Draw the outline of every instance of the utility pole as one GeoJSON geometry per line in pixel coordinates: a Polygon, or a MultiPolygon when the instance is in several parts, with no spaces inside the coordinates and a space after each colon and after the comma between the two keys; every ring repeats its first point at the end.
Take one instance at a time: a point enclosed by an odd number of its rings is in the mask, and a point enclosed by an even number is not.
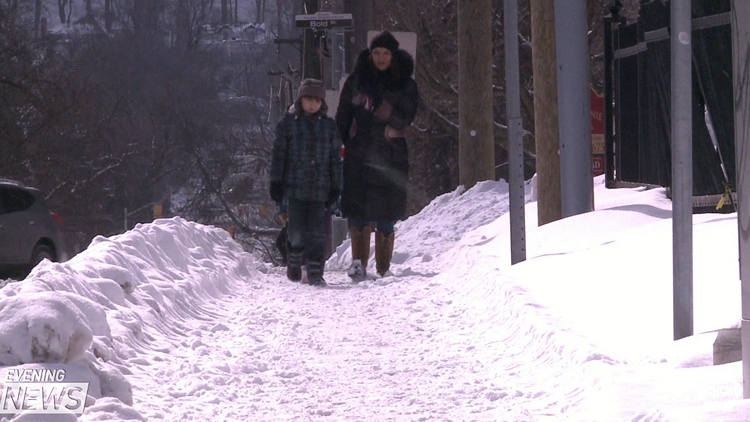
{"type": "Polygon", "coordinates": [[[557,72],[555,38],[554,0],[531,0],[532,58],[533,74],[535,135],[536,143],[536,153],[538,217],[538,226],[562,219],[560,179],[560,171],[557,72]]]}
{"type": "Polygon", "coordinates": [[[739,271],[741,283],[741,307],[742,311],[741,328],[741,340],[743,379],[743,399],[750,399],[750,256],[750,208],[746,205],[750,203],[750,117],[750,86],[747,82],[750,78],[750,28],[747,24],[750,20],[750,2],[743,0],[733,0],[731,10],[732,52],[734,94],[734,117],[737,182],[737,191],[739,207],[738,212],[739,252],[739,271]]]}
{"type": "Polygon", "coordinates": [[[586,0],[555,0],[554,5],[555,22],[563,24],[555,26],[556,40],[559,118],[561,195],[562,203],[562,218],[593,211],[591,135],[591,110],[589,80],[589,55],[587,35],[588,30],[586,0]]]}
{"type": "Polygon", "coordinates": [[[526,260],[525,235],[525,191],[523,129],[521,116],[520,93],[520,82],[518,32],[518,0],[504,0],[503,4],[506,83],[506,108],[509,151],[509,178],[510,212],[511,244],[511,265],[526,260]]]}
{"type": "Polygon", "coordinates": [[[693,182],[692,171],[693,167],[692,146],[692,81],[691,0],[671,0],[670,42],[671,46],[671,146],[672,176],[671,180],[673,231],[673,323],[675,340],[693,335],[693,233],[692,222],[693,182]]]}
{"type": "Polygon", "coordinates": [[[359,53],[368,47],[367,38],[368,31],[375,29],[375,25],[374,0],[344,0],[344,12],[352,14],[354,25],[354,30],[347,39],[345,47],[346,55],[347,71],[350,71],[359,53]]]}
{"type": "Polygon", "coordinates": [[[492,0],[457,1],[458,22],[459,95],[459,182],[468,190],[480,181],[494,180],[494,139],[492,65],[492,0]]]}
{"type": "MultiPolygon", "coordinates": [[[[321,59],[319,52],[319,35],[312,29],[304,29],[303,42],[303,52],[302,75],[302,79],[311,78],[322,80],[323,78],[321,59]]],[[[304,0],[303,5],[304,9],[303,14],[314,14],[318,12],[319,6],[319,0],[304,0]]]]}

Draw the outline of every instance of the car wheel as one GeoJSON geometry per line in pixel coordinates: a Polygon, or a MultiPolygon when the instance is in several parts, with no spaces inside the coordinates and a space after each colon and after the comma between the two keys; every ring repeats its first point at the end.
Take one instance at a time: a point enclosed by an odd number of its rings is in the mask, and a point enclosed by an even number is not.
{"type": "Polygon", "coordinates": [[[38,264],[45,259],[49,259],[51,261],[56,261],[56,255],[52,248],[46,245],[40,244],[35,246],[32,255],[32,268],[38,264]]]}

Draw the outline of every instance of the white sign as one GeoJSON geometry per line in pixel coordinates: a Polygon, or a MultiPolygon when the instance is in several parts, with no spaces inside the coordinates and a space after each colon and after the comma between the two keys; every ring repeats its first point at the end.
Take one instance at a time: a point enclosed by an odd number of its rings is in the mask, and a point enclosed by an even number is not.
{"type": "Polygon", "coordinates": [[[344,14],[335,14],[328,12],[317,12],[319,13],[304,15],[295,15],[295,26],[299,28],[309,28],[317,30],[323,30],[337,28],[349,28],[353,27],[353,15],[348,13],[344,14]]]}

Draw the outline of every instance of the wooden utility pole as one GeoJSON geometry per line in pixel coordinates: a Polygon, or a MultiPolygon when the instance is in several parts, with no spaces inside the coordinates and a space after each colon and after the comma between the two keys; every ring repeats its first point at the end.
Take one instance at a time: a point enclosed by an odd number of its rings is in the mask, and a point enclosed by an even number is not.
{"type": "Polygon", "coordinates": [[[368,31],[375,29],[374,8],[374,0],[344,0],[344,12],[352,14],[354,26],[354,31],[348,34],[345,45],[346,63],[347,67],[346,71],[350,72],[358,55],[365,49],[368,48],[367,37],[368,31]]]}
{"type": "Polygon", "coordinates": [[[556,56],[554,0],[531,0],[532,54],[534,89],[534,105],[536,152],[538,216],[538,226],[562,219],[562,210],[560,176],[559,136],[556,56]]]}
{"type": "Polygon", "coordinates": [[[494,180],[494,144],[492,67],[492,0],[487,0],[457,1],[458,17],[459,99],[459,182],[468,190],[480,181],[494,180]]]}

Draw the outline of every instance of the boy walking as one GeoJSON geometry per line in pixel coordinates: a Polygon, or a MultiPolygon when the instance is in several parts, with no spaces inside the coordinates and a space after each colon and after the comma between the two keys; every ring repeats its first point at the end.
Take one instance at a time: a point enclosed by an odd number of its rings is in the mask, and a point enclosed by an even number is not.
{"type": "Polygon", "coordinates": [[[338,200],[342,185],[342,161],[340,156],[341,140],[334,120],[327,116],[327,106],[325,102],[325,89],[321,81],[306,78],[301,84],[295,103],[277,125],[272,155],[270,178],[270,196],[277,203],[287,200],[288,227],[287,232],[287,277],[292,281],[300,281],[302,277],[301,267],[304,259],[306,265],[308,282],[312,285],[324,285],[323,271],[326,232],[324,223],[328,207],[338,200]]]}

